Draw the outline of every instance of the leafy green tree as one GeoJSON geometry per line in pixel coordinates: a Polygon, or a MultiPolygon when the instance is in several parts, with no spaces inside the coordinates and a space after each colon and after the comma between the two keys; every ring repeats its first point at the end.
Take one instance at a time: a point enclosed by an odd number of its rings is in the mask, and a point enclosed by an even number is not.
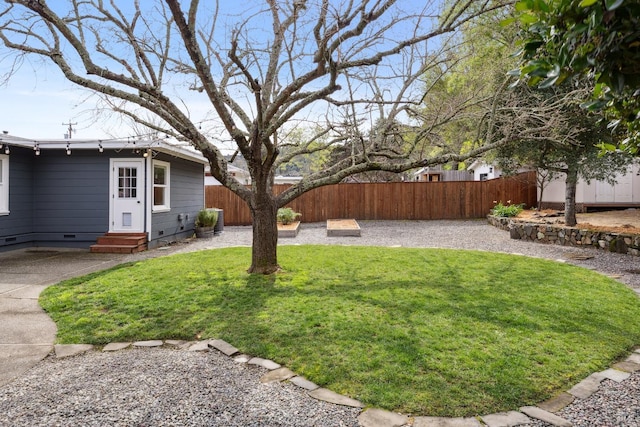
{"type": "Polygon", "coordinates": [[[621,147],[633,153],[637,153],[640,140],[640,29],[640,3],[636,0],[521,0],[514,6],[520,14],[519,21],[523,27],[522,46],[522,67],[514,73],[526,77],[529,84],[544,88],[561,84],[566,80],[578,76],[588,76],[594,83],[590,98],[585,96],[583,107],[592,110],[605,110],[612,120],[611,127],[626,126],[627,138],[622,140],[621,147]]]}
{"type": "Polygon", "coordinates": [[[325,129],[317,127],[297,127],[284,134],[280,139],[280,150],[281,154],[276,163],[276,174],[287,176],[304,176],[320,172],[324,166],[333,149],[333,144],[325,129]]]}
{"type": "MultiPolygon", "coordinates": [[[[459,35],[459,42],[451,48],[441,66],[431,70],[424,77],[425,84],[428,88],[423,99],[423,107],[417,115],[423,124],[423,131],[431,137],[432,152],[436,153],[444,149],[452,152],[463,153],[470,151],[484,138],[479,132],[479,125],[490,109],[496,96],[500,97],[506,88],[507,72],[517,65],[517,60],[509,54],[515,49],[516,30],[512,27],[501,25],[507,11],[500,10],[483,15],[480,19],[463,27],[459,35]],[[431,128],[440,128],[438,133],[430,133],[431,128]]],[[[451,169],[459,170],[465,167],[465,163],[461,162],[448,165],[451,169]]]]}
{"type": "Polygon", "coordinates": [[[576,86],[567,82],[562,85],[540,89],[521,84],[512,89],[496,109],[493,123],[494,131],[511,142],[496,149],[494,155],[498,165],[507,172],[513,172],[523,167],[534,168],[545,174],[543,178],[548,179],[561,175],[565,175],[565,224],[571,226],[576,225],[576,188],[579,177],[585,180],[601,180],[615,183],[615,174],[625,172],[632,158],[627,153],[610,151],[603,154],[600,148],[601,143],[611,144],[615,142],[615,137],[598,114],[585,112],[580,106],[581,101],[591,90],[588,85],[576,86]]]}

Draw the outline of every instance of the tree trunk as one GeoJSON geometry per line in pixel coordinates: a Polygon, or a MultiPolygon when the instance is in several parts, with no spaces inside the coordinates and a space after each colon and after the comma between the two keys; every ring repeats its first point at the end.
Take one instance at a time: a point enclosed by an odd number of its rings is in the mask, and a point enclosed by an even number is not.
{"type": "Polygon", "coordinates": [[[573,168],[569,168],[566,173],[565,190],[565,225],[570,226],[574,226],[577,224],[576,213],[576,191],[578,176],[577,169],[573,168]]]}
{"type": "Polygon", "coordinates": [[[542,209],[542,202],[548,174],[548,172],[546,176],[540,169],[536,169],[536,184],[539,191],[537,203],[537,210],[539,213],[542,209]]]}
{"type": "Polygon", "coordinates": [[[252,264],[248,271],[253,274],[271,274],[279,270],[280,268],[277,262],[277,242],[278,238],[277,221],[277,206],[272,196],[265,192],[262,194],[254,194],[254,203],[250,204],[250,209],[252,217],[253,235],[252,252],[252,264]]]}

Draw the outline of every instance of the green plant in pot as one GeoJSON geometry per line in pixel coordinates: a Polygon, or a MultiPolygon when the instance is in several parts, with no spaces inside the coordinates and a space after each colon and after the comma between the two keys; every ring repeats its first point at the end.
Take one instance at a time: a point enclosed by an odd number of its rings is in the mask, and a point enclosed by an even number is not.
{"type": "Polygon", "coordinates": [[[295,221],[297,217],[301,217],[301,214],[293,211],[292,209],[287,207],[288,208],[279,208],[277,212],[277,221],[282,224],[285,225],[289,224],[295,221]]]}
{"type": "Polygon", "coordinates": [[[200,238],[205,237],[210,237],[214,236],[214,231],[218,218],[218,214],[217,210],[213,209],[203,209],[198,212],[195,222],[196,237],[200,238]]]}

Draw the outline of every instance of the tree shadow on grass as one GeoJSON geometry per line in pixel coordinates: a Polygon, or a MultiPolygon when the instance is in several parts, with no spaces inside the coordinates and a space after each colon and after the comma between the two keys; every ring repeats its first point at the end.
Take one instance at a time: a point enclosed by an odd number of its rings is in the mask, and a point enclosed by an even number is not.
{"type": "Polygon", "coordinates": [[[324,386],[379,407],[413,413],[462,416],[508,409],[536,402],[567,384],[573,377],[588,375],[596,364],[615,356],[640,340],[638,332],[629,333],[628,318],[640,314],[637,303],[617,302],[612,307],[594,303],[611,288],[610,281],[593,290],[584,286],[590,272],[568,266],[548,268],[552,263],[495,254],[449,251],[342,248],[330,257],[313,247],[283,250],[288,271],[272,276],[236,274],[216,266],[216,256],[193,259],[183,271],[164,273],[164,264],[156,267],[143,290],[135,280],[120,292],[136,292],[124,300],[135,306],[110,306],[107,300],[100,301],[109,315],[128,313],[118,335],[104,340],[163,338],[192,339],[196,332],[203,338],[221,338],[251,355],[272,359],[324,386]],[[572,274],[578,284],[568,287],[546,278],[550,274],[572,274]],[[483,265],[488,256],[499,260],[489,272],[483,265]],[[523,270],[519,276],[505,276],[515,270],[523,270]],[[157,337],[157,330],[166,331],[167,336],[157,337]],[[324,262],[316,264],[316,252],[324,262]]]}
{"type": "MultiPolygon", "coordinates": [[[[411,412],[447,415],[467,415],[481,413],[485,410],[504,410],[540,401],[576,377],[580,379],[589,374],[597,363],[613,358],[639,338],[637,333],[630,337],[626,323],[613,320],[606,308],[588,302],[590,318],[584,319],[585,303],[575,304],[577,298],[587,299],[582,288],[564,289],[556,296],[554,287],[546,283],[539,283],[540,289],[521,289],[517,286],[497,288],[490,277],[471,286],[459,264],[441,258],[445,273],[441,282],[384,279],[355,284],[348,277],[325,288],[315,286],[313,276],[290,287],[278,279],[263,286],[263,278],[250,278],[244,288],[229,290],[237,300],[222,317],[229,319],[221,332],[228,335],[230,341],[249,352],[278,361],[319,383],[373,405],[411,412]],[[232,317],[240,307],[246,308],[240,316],[232,317]],[[613,353],[601,355],[609,347],[614,348],[613,353]],[[243,303],[247,299],[254,301],[249,305],[243,303]],[[448,394],[456,397],[450,399],[442,397],[448,394]]],[[[522,267],[522,259],[504,258],[504,271],[522,267]]],[[[637,305],[625,309],[638,312],[637,305]]]]}

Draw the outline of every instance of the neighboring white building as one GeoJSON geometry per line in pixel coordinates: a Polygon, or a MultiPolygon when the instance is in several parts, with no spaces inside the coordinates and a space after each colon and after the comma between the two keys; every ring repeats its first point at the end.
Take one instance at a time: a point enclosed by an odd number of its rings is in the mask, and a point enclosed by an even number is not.
{"type": "Polygon", "coordinates": [[[439,166],[423,167],[412,174],[412,181],[429,182],[452,181],[468,181],[473,179],[471,172],[467,171],[449,170],[444,170],[440,164],[439,166]]]}
{"type": "MultiPolygon", "coordinates": [[[[241,184],[246,185],[251,185],[251,178],[250,173],[246,170],[240,168],[233,165],[228,165],[228,169],[232,176],[236,178],[241,184]]],[[[286,176],[276,176],[274,179],[274,184],[295,184],[302,180],[302,177],[286,176]]],[[[218,181],[211,175],[209,166],[206,166],[205,175],[205,186],[214,185],[220,185],[222,184],[218,181]]]]}
{"type": "Polygon", "coordinates": [[[483,159],[477,159],[466,169],[473,173],[473,181],[481,181],[498,178],[502,175],[502,171],[498,168],[491,164],[487,164],[483,159]]]}
{"type": "MultiPolygon", "coordinates": [[[[584,212],[587,208],[608,207],[640,207],[640,166],[637,162],[629,167],[627,174],[618,175],[616,179],[617,183],[612,185],[604,181],[592,180],[588,185],[584,180],[579,179],[576,190],[576,208],[578,212],[584,212]]],[[[557,178],[545,184],[541,199],[541,191],[538,187],[538,198],[542,208],[559,209],[564,209],[565,197],[565,174],[560,174],[557,178]]],[[[502,172],[499,168],[478,158],[467,169],[473,172],[475,181],[480,181],[502,177],[502,172]]],[[[522,169],[518,172],[524,172],[528,169],[522,169]]]]}
{"type": "Polygon", "coordinates": [[[304,178],[300,176],[276,176],[274,179],[274,184],[278,185],[279,184],[296,184],[301,181],[304,178]]]}
{"type": "MultiPolygon", "coordinates": [[[[236,178],[241,184],[247,185],[251,185],[251,180],[250,173],[245,170],[229,164],[228,166],[228,170],[232,176],[236,178]]],[[[212,176],[210,172],[210,166],[207,165],[205,169],[205,186],[214,185],[220,185],[222,184],[212,176]]]]}
{"type": "MultiPolygon", "coordinates": [[[[640,207],[640,166],[636,163],[630,166],[626,174],[617,176],[617,183],[613,185],[603,181],[592,181],[588,184],[582,180],[579,180],[576,190],[576,208],[578,212],[583,212],[590,207],[640,207]]],[[[541,207],[546,208],[563,209],[565,198],[565,177],[563,173],[557,178],[546,185],[542,194],[541,207]]],[[[540,188],[537,195],[540,196],[540,188]]]]}

